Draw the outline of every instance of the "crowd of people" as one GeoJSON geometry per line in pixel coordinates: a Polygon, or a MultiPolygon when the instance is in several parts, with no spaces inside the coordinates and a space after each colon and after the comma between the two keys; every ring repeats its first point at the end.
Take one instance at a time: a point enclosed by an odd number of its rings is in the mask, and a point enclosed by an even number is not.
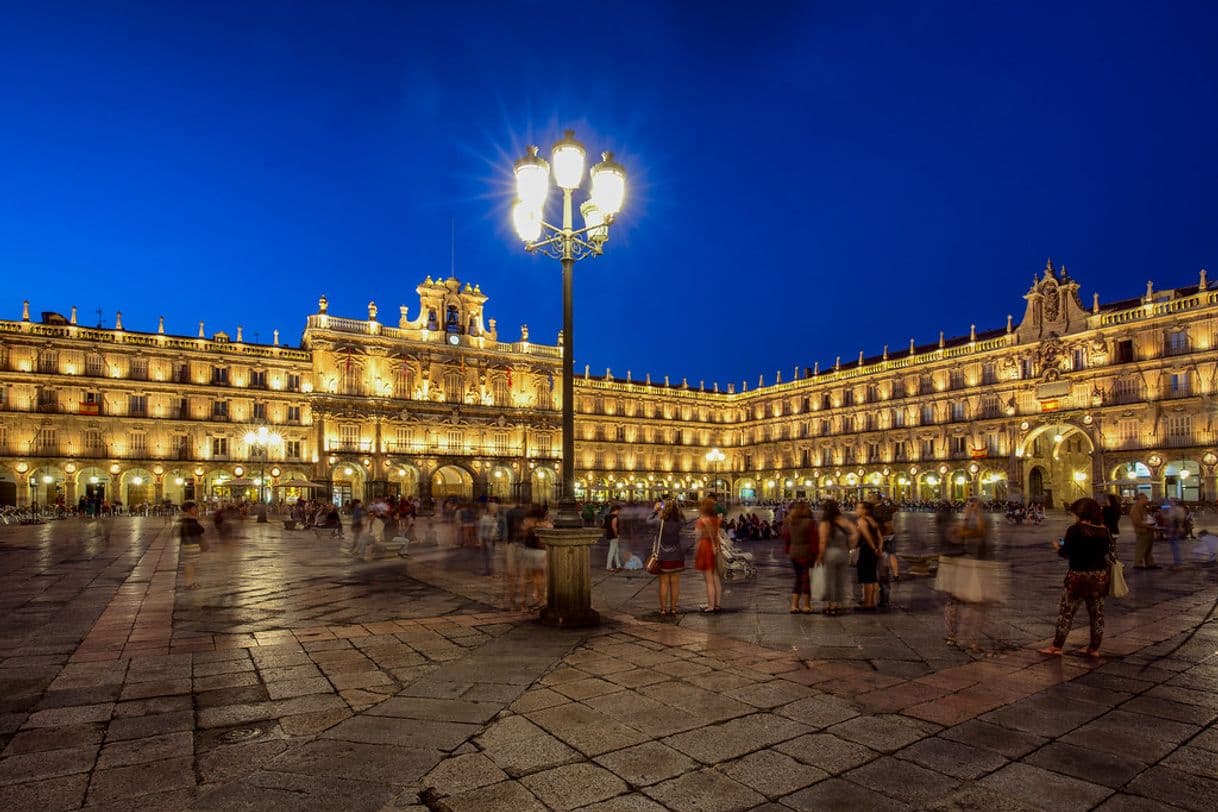
{"type": "MultiPolygon", "coordinates": [[[[690,506],[671,498],[651,505],[619,504],[584,510],[585,525],[600,526],[607,549],[604,566],[609,573],[645,569],[656,578],[660,618],[680,615],[682,572],[690,565],[700,574],[704,596],[697,611],[711,615],[723,611],[723,579],[735,544],[780,539],[794,576],[788,611],[801,614],[819,613],[828,616],[885,609],[891,586],[902,578],[893,525],[897,512],[911,508],[876,494],[851,503],[798,501],[729,512],[710,497],[690,506]]],[[[339,541],[340,550],[365,561],[389,548],[408,555],[413,547],[439,544],[437,530],[450,540],[443,546],[471,552],[467,559],[485,577],[502,577],[504,601],[512,608],[535,611],[546,604],[544,529],[553,526],[546,506],[503,504],[494,499],[451,499],[422,507],[416,499],[383,497],[366,504],[357,499],[340,506],[328,500],[300,500],[286,508],[285,528],[308,529],[339,541]]],[[[1182,540],[1194,537],[1192,515],[1185,506],[1169,502],[1156,507],[1143,495],[1127,505],[1111,495],[1103,506],[1087,498],[1069,507],[1077,520],[1054,547],[1068,562],[1054,641],[1044,653],[1059,654],[1080,602],[1088,608],[1092,635],[1085,652],[1098,657],[1103,633],[1103,602],[1110,588],[1121,524],[1128,521],[1133,535],[1132,567],[1158,569],[1153,553],[1156,540],[1169,544],[1175,568],[1183,565],[1182,540]]],[[[1015,506],[971,498],[960,504],[943,501],[912,508],[933,510],[933,559],[938,563],[933,587],[944,596],[945,643],[982,652],[987,610],[1007,595],[1005,568],[994,556],[992,515],[1004,513],[1009,524],[1043,519],[1043,505],[1015,506]]],[[[204,533],[195,503],[182,505],[181,534],[186,586],[191,587],[204,533]]],[[[210,515],[218,539],[228,539],[254,506],[235,502],[212,505],[210,515]]],[[[1206,551],[1210,564],[1218,560],[1218,538],[1202,531],[1197,548],[1206,551]]]]}

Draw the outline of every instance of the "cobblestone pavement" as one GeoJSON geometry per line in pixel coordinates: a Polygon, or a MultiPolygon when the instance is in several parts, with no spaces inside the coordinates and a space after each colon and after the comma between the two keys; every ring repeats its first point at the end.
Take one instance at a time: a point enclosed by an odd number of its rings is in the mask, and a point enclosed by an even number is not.
{"type": "MultiPolygon", "coordinates": [[[[681,809],[1214,809],[1218,800],[1218,626],[1214,622],[1218,572],[1204,567],[1131,573],[1131,598],[1109,602],[1104,659],[1044,658],[1034,650],[1050,634],[1063,567],[1047,546],[1065,525],[999,530],[1000,558],[1010,566],[1010,599],[989,611],[977,654],[944,646],[940,603],[925,577],[908,576],[896,587],[892,611],[832,617],[787,613],[790,575],[776,543],[752,545],[759,576],[729,585],[721,615],[701,615],[699,574],[687,570],[682,589],[686,614],[664,621],[654,612],[655,584],[648,576],[604,573],[604,545],[594,551],[595,601],[607,622],[595,631],[555,631],[505,607],[502,579],[483,576],[474,555],[446,544],[363,563],[344,556],[334,540],[249,522],[235,541],[214,544],[200,559],[196,589],[186,589],[170,527],[158,519],[119,519],[107,524],[66,521],[35,527],[0,526],[0,809],[132,809],[681,809]]],[[[902,516],[901,545],[917,554],[929,517],[902,516]]]]}

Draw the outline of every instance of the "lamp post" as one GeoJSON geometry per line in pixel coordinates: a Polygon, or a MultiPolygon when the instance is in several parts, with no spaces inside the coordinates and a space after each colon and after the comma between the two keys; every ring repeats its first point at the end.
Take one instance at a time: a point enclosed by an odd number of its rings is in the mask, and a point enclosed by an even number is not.
{"type": "Polygon", "coordinates": [[[265,485],[265,470],[269,455],[270,447],[279,445],[282,441],[282,437],[278,433],[270,431],[266,426],[261,426],[255,431],[247,432],[244,438],[250,450],[259,449],[261,462],[258,486],[258,498],[257,523],[264,523],[268,521],[263,489],[265,485]]]}
{"type": "MultiPolygon", "coordinates": [[[[725,455],[720,449],[716,447],[707,452],[705,456],[708,463],[711,464],[716,474],[716,483],[720,484],[720,474],[721,470],[720,465],[725,459],[725,455]]],[[[730,504],[730,493],[724,493],[725,506],[730,504]]],[[[725,486],[724,491],[728,490],[725,486]]]]}
{"type": "Polygon", "coordinates": [[[581,527],[581,522],[574,496],[575,471],[573,390],[574,386],[573,265],[578,260],[602,255],[612,221],[621,209],[625,193],[625,170],[608,152],[603,153],[603,160],[590,169],[591,190],[587,200],[579,207],[585,226],[576,229],[574,221],[574,194],[583,182],[586,151],[567,129],[563,138],[553,146],[550,164],[538,156],[538,148],[532,145],[514,166],[517,196],[511,213],[515,229],[527,252],[536,252],[561,261],[563,288],[562,454],[562,477],[560,501],[555,521],[555,527],[581,527]],[[562,189],[563,197],[561,225],[552,225],[543,218],[551,178],[562,189]]]}

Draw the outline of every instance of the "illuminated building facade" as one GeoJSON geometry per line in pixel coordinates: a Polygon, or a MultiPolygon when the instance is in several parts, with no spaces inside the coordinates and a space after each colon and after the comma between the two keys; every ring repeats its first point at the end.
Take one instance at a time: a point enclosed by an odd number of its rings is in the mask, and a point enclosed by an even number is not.
{"type": "MultiPolygon", "coordinates": [[[[576,375],[576,495],[599,500],[730,492],[736,499],[853,496],[875,489],[903,499],[984,497],[1064,501],[1100,491],[1213,500],[1218,443],[1209,402],[1218,390],[1218,291],[1209,291],[1203,271],[1199,284],[1102,305],[1083,306],[1075,280],[1049,263],[1026,294],[1023,319],[995,329],[860,357],[752,388],[591,374],[576,375]]],[[[364,320],[332,316],[324,296],[296,348],[245,342],[243,333],[183,336],[125,330],[119,316],[113,328],[88,328],[55,313],[0,322],[0,504],[71,502],[96,494],[130,505],[229,496],[255,497],[261,479],[260,454],[242,439],[253,427],[266,426],[282,438],[271,450],[266,485],[283,498],[308,493],[287,484],[297,479],[324,483],[337,500],[391,493],[552,501],[561,472],[561,346],[531,342],[526,325],[515,341],[501,341],[495,320],[484,318],[485,296],[476,286],[428,278],[418,287],[419,309],[400,307],[394,324],[383,322],[373,302],[364,320]]]]}

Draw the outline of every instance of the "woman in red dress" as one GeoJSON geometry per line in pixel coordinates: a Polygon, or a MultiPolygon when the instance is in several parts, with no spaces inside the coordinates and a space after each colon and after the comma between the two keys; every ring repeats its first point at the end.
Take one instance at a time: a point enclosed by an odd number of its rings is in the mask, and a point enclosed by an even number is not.
{"type": "Polygon", "coordinates": [[[720,609],[720,602],[722,591],[722,585],[717,566],[719,534],[719,519],[716,513],[714,499],[704,498],[699,504],[700,515],[696,523],[695,533],[697,538],[695,557],[695,568],[703,572],[706,584],[707,602],[702,611],[706,613],[718,613],[720,609]]]}

